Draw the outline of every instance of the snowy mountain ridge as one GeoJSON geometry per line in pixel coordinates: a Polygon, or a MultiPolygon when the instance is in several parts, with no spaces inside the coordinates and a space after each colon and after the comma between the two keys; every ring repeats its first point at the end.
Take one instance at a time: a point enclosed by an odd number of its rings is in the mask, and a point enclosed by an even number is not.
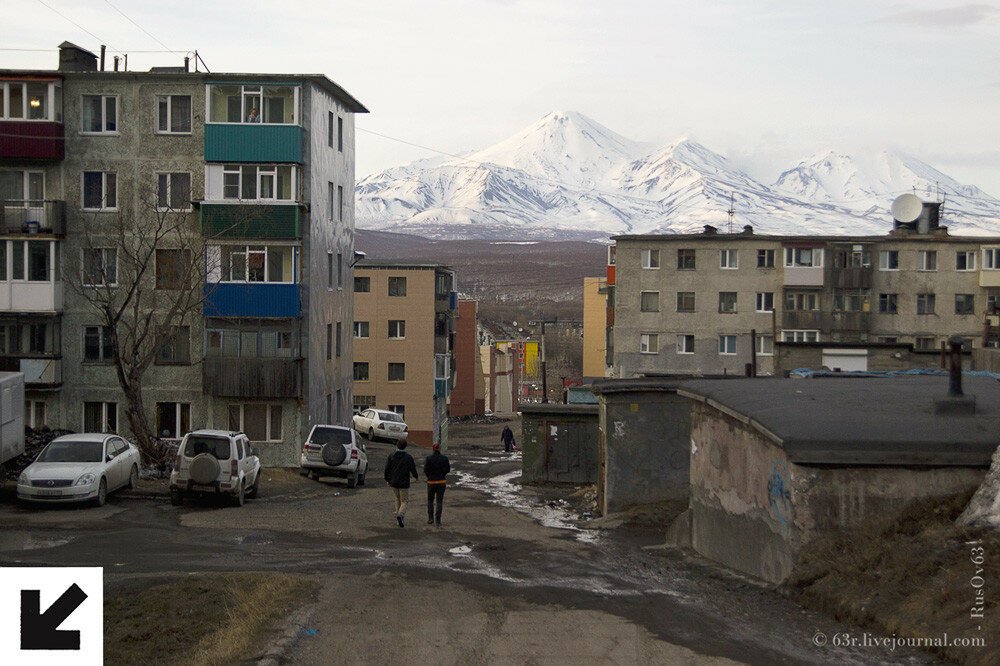
{"type": "Polygon", "coordinates": [[[758,181],[718,154],[687,137],[661,147],[625,138],[578,112],[554,112],[493,146],[458,157],[434,157],[363,177],[357,184],[356,226],[422,235],[431,238],[596,238],[625,233],[681,233],[699,230],[706,223],[726,229],[732,204],[734,229],[748,223],[761,233],[880,234],[892,227],[888,207],[897,194],[913,191],[929,200],[944,194],[943,221],[954,234],[1000,234],[1000,201],[972,185],[965,185],[914,157],[888,151],[859,156],[831,150],[818,153],[785,170],[771,186],[758,181]]]}

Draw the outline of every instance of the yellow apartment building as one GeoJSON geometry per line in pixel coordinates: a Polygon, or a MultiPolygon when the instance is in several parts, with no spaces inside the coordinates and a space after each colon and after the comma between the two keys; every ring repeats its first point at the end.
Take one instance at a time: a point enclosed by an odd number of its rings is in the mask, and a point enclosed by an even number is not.
{"type": "Polygon", "coordinates": [[[583,375],[585,379],[600,378],[605,377],[607,341],[607,279],[603,277],[584,277],[583,354],[583,375]]]}

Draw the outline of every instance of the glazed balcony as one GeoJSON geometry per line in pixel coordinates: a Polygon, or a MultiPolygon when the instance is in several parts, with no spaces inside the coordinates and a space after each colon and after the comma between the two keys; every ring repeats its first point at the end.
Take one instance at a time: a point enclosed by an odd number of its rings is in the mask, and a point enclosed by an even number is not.
{"type": "Polygon", "coordinates": [[[210,357],[203,360],[203,392],[207,395],[220,397],[267,399],[301,398],[301,359],[285,358],[210,357]]]}
{"type": "Polygon", "coordinates": [[[64,125],[60,122],[53,122],[29,120],[0,120],[0,160],[63,160],[65,152],[64,143],[64,125]]]}
{"type": "Polygon", "coordinates": [[[244,318],[296,318],[300,316],[299,284],[252,282],[254,283],[210,283],[205,286],[204,316],[209,317],[244,318]]]}
{"type": "Polygon", "coordinates": [[[23,373],[26,388],[33,389],[49,389],[61,387],[62,383],[61,365],[62,361],[61,357],[55,356],[37,355],[39,356],[0,356],[0,370],[23,373]]]}
{"type": "Polygon", "coordinates": [[[64,201],[48,200],[5,200],[0,203],[0,228],[5,234],[34,233],[43,233],[59,235],[64,235],[66,221],[64,201]]]}
{"type": "Polygon", "coordinates": [[[210,238],[241,238],[291,240],[300,239],[302,235],[302,205],[294,203],[258,204],[248,204],[213,202],[202,202],[200,208],[202,231],[203,235],[210,238]]]}

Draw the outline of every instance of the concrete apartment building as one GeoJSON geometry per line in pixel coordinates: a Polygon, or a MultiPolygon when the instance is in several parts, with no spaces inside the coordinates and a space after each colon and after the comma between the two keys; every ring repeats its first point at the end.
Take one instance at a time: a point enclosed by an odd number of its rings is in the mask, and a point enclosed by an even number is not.
{"type": "MultiPolygon", "coordinates": [[[[203,305],[143,377],[149,421],[163,438],[177,438],[194,427],[241,428],[254,440],[267,464],[296,464],[300,442],[314,422],[349,422],[351,399],[351,338],[333,341],[333,330],[346,328],[352,320],[351,259],[353,255],[354,115],[368,110],[331,80],[319,75],[210,74],[181,67],[154,68],[151,72],[103,71],[95,55],[68,42],[61,46],[59,71],[0,71],[0,189],[5,263],[17,269],[0,276],[4,366],[26,372],[28,423],[81,431],[126,431],[125,405],[108,352],[107,334],[84,299],[72,298],[63,280],[80,275],[92,249],[85,252],[84,231],[125,215],[143,217],[153,208],[189,218],[191,233],[201,237],[206,264],[203,305]]],[[[119,250],[110,238],[99,260],[111,266],[119,250]]],[[[156,274],[169,273],[169,251],[156,255],[156,274]]]]}
{"type": "Polygon", "coordinates": [[[449,397],[454,383],[455,316],[458,306],[455,275],[451,268],[429,264],[380,264],[364,262],[354,268],[353,370],[354,412],[371,407],[392,410],[403,416],[409,428],[409,442],[423,446],[439,443],[446,446],[449,397]]]}
{"type": "Polygon", "coordinates": [[[585,382],[605,377],[606,369],[608,326],[608,318],[607,279],[602,277],[585,277],[584,282],[583,323],[583,378],[585,382]]]}
{"type": "Polygon", "coordinates": [[[719,233],[710,226],[701,234],[616,236],[613,272],[613,377],[667,374],[744,374],[746,365],[756,361],[758,375],[775,373],[775,345],[821,345],[825,361],[845,370],[868,369],[865,345],[905,343],[928,355],[950,336],[961,335],[975,347],[994,344],[1000,295],[1000,238],[956,237],[937,225],[937,204],[925,204],[924,217],[930,221],[920,228],[900,223],[886,236],[842,237],[756,235],[749,226],[740,233],[719,233]]]}

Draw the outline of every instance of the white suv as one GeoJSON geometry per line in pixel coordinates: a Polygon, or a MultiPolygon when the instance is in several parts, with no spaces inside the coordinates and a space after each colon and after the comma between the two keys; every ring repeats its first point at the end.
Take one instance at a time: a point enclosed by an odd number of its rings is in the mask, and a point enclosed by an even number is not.
{"type": "Polygon", "coordinates": [[[364,485],[368,467],[368,459],[364,443],[359,443],[356,433],[349,427],[331,425],[314,425],[303,446],[301,456],[301,473],[317,479],[323,476],[335,476],[347,479],[347,487],[352,488],[358,485],[364,485]]]}
{"type": "Polygon", "coordinates": [[[185,435],[179,447],[169,485],[172,505],[181,505],[186,494],[227,494],[235,506],[242,506],[245,498],[256,498],[258,494],[261,468],[260,461],[246,436],[240,432],[213,430],[198,430],[185,435]]]}

